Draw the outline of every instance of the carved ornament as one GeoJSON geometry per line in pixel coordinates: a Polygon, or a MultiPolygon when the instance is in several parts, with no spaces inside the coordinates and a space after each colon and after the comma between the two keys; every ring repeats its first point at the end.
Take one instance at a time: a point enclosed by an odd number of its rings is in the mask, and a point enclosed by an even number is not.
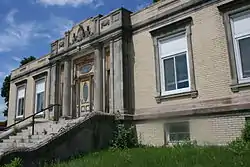
{"type": "Polygon", "coordinates": [[[85,31],[84,27],[81,25],[80,24],[77,32],[78,33],[73,33],[73,35],[71,45],[81,41],[84,39],[89,37],[93,35],[93,32],[91,32],[90,26],[87,26],[85,31]]]}
{"type": "Polygon", "coordinates": [[[105,27],[110,25],[110,21],[111,20],[108,19],[104,20],[101,24],[101,29],[103,29],[105,27]]]}

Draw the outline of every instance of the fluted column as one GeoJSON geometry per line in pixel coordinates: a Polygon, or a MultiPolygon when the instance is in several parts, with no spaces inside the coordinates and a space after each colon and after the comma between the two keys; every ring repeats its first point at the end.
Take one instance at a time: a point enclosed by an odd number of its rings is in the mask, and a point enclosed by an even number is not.
{"type": "Polygon", "coordinates": [[[64,63],[64,77],[63,94],[63,105],[62,103],[63,111],[63,117],[69,117],[70,115],[70,109],[71,93],[71,64],[70,59],[66,58],[65,62],[64,63]]]}
{"type": "Polygon", "coordinates": [[[102,54],[102,50],[101,45],[99,45],[95,47],[94,64],[95,62],[94,73],[94,111],[102,111],[103,107],[103,90],[102,92],[103,86],[103,74],[102,54]]]}

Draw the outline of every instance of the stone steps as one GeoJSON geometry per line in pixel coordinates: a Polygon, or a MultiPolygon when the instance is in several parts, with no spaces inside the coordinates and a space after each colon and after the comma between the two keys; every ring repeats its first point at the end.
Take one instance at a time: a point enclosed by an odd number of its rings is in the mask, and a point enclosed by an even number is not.
{"type": "Polygon", "coordinates": [[[14,136],[10,136],[9,139],[17,140],[26,139],[42,139],[47,136],[45,135],[28,135],[30,136],[26,135],[18,135],[14,136]]]}
{"type": "Polygon", "coordinates": [[[60,120],[56,123],[43,119],[39,119],[34,126],[35,127],[34,131],[34,135],[32,135],[32,126],[28,126],[27,128],[22,130],[14,135],[10,136],[6,139],[2,139],[2,142],[0,142],[0,155],[7,151],[7,150],[22,147],[31,147],[35,145],[33,144],[38,144],[46,139],[52,135],[58,133],[58,131],[62,128],[66,129],[66,127],[71,126],[72,126],[81,120],[86,118],[82,117],[74,120],[60,120]]]}

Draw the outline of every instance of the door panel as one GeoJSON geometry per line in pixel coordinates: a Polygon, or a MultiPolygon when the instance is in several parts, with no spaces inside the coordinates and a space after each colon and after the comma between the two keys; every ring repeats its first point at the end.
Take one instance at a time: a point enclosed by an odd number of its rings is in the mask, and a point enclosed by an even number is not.
{"type": "Polygon", "coordinates": [[[84,79],[86,80],[82,80],[80,83],[80,111],[83,112],[88,112],[90,111],[90,107],[91,91],[91,84],[90,79],[84,79]]]}

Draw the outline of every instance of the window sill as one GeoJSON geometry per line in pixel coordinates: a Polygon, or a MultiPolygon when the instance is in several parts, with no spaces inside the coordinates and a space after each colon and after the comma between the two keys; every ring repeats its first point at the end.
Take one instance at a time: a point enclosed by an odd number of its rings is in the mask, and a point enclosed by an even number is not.
{"type": "Polygon", "coordinates": [[[15,121],[20,121],[24,119],[24,116],[17,116],[15,119],[15,121]]]}
{"type": "Polygon", "coordinates": [[[234,84],[230,85],[232,92],[234,92],[234,93],[238,92],[242,89],[250,88],[250,82],[246,83],[242,83],[234,84]]]}
{"type": "Polygon", "coordinates": [[[45,113],[43,112],[40,113],[36,115],[35,114],[35,118],[44,118],[45,117],[45,113]]]}
{"type": "Polygon", "coordinates": [[[190,140],[182,140],[178,141],[168,141],[166,144],[166,145],[171,146],[179,145],[188,143],[192,143],[191,142],[190,140]]]}
{"type": "Polygon", "coordinates": [[[161,96],[159,96],[155,97],[155,98],[158,104],[159,103],[160,103],[165,100],[174,98],[183,97],[187,97],[196,98],[198,96],[198,92],[196,89],[195,91],[191,91],[174,94],[161,96]]]}

